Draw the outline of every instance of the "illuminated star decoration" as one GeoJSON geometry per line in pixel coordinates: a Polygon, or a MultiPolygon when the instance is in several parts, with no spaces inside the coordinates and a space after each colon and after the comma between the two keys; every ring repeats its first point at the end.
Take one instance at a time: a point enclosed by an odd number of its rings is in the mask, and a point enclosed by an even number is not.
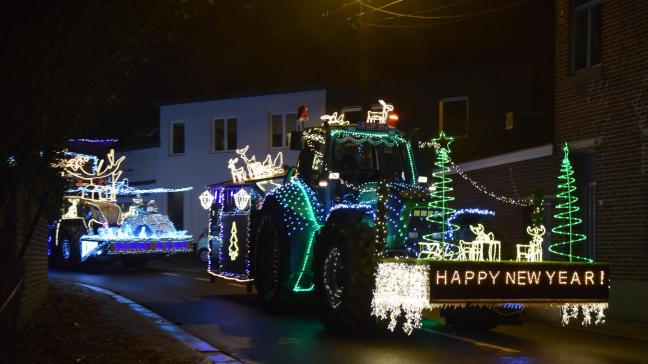
{"type": "Polygon", "coordinates": [[[450,136],[446,136],[443,130],[441,130],[437,138],[433,138],[432,140],[433,144],[437,145],[439,151],[443,150],[446,154],[449,154],[450,150],[450,144],[453,142],[454,138],[450,136]]]}

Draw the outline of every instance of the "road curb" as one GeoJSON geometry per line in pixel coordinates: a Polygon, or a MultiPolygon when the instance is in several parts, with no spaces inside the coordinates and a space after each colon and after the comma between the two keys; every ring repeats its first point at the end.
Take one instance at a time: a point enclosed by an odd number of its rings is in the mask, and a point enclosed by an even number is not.
{"type": "Polygon", "coordinates": [[[77,284],[97,292],[110,296],[118,302],[129,306],[133,310],[142,315],[149,318],[159,327],[179,340],[186,345],[202,354],[213,363],[242,363],[242,362],[214,347],[210,344],[190,334],[161,316],[145,307],[131,300],[112,291],[99,287],[83,283],[74,282],[77,284]]]}

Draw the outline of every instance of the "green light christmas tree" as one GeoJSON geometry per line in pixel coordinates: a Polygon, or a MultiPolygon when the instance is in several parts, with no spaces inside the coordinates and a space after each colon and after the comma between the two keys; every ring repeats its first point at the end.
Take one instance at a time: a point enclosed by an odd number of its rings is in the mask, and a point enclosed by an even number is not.
{"type": "Polygon", "coordinates": [[[582,223],[582,219],[578,215],[580,209],[577,204],[578,198],[576,194],[575,178],[573,176],[574,172],[569,159],[569,149],[566,142],[563,148],[564,154],[560,171],[557,198],[558,202],[556,208],[558,212],[554,216],[556,226],[551,229],[557,241],[549,246],[549,251],[555,254],[569,258],[570,263],[575,260],[579,261],[592,262],[592,259],[573,254],[574,249],[573,245],[587,239],[584,234],[577,232],[577,227],[582,223]]]}
{"type": "Polygon", "coordinates": [[[454,197],[450,193],[454,190],[451,186],[452,181],[447,175],[450,170],[449,165],[450,145],[454,138],[447,136],[442,130],[437,138],[431,140],[435,146],[437,158],[434,164],[438,168],[433,174],[434,183],[433,184],[432,201],[429,205],[432,214],[427,217],[427,220],[433,223],[438,227],[439,239],[435,239],[434,234],[429,234],[423,237],[425,241],[439,242],[444,256],[452,258],[456,252],[452,252],[453,248],[459,248],[454,244],[450,243],[447,239],[450,232],[458,231],[459,227],[453,224],[448,224],[448,218],[456,211],[448,206],[448,202],[454,201],[454,197]]]}

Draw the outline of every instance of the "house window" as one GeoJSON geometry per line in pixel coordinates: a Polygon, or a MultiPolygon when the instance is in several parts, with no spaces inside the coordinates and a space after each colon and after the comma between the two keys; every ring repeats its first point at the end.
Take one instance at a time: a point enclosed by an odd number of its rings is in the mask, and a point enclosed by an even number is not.
{"type": "Polygon", "coordinates": [[[467,136],[468,132],[467,130],[468,122],[468,97],[454,97],[452,98],[444,98],[439,101],[439,130],[443,130],[447,135],[456,136],[467,136]]]}
{"type": "Polygon", "coordinates": [[[185,127],[184,123],[172,123],[171,130],[171,154],[185,154],[185,127]]]}
{"type": "Polygon", "coordinates": [[[514,127],[514,113],[512,112],[507,112],[505,115],[505,130],[512,130],[514,127]]]}
{"type": "Polygon", "coordinates": [[[348,106],[343,108],[339,111],[345,115],[344,120],[354,124],[358,124],[361,120],[363,115],[362,114],[362,110],[360,106],[348,106]]]}
{"type": "Polygon", "coordinates": [[[573,37],[573,66],[574,70],[584,69],[600,63],[601,59],[601,0],[574,0],[573,37]]]}
{"type": "Polygon", "coordinates": [[[237,118],[221,118],[213,120],[212,127],[212,152],[229,150],[233,150],[237,148],[237,118]]]}
{"type": "Polygon", "coordinates": [[[293,113],[289,113],[287,114],[272,114],[270,118],[270,123],[269,127],[270,133],[270,148],[279,148],[288,147],[290,144],[290,133],[297,130],[297,114],[293,113]]]}
{"type": "Polygon", "coordinates": [[[167,193],[167,197],[168,205],[167,212],[169,219],[173,222],[175,227],[180,230],[184,228],[183,211],[183,193],[171,192],[167,193]]]}

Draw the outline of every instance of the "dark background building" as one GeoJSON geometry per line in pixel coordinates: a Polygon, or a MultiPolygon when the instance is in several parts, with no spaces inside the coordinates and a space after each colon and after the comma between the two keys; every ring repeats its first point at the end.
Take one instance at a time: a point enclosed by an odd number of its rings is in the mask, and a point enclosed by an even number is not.
{"type": "Polygon", "coordinates": [[[648,37],[648,3],[644,2],[582,0],[578,1],[557,1],[556,15],[555,72],[555,143],[572,140],[582,176],[581,189],[586,188],[590,192],[582,207],[588,212],[589,230],[594,233],[593,249],[597,260],[610,262],[612,271],[611,300],[610,305],[612,313],[630,318],[648,320],[648,316],[640,303],[648,300],[648,186],[646,174],[648,170],[648,37]]]}

